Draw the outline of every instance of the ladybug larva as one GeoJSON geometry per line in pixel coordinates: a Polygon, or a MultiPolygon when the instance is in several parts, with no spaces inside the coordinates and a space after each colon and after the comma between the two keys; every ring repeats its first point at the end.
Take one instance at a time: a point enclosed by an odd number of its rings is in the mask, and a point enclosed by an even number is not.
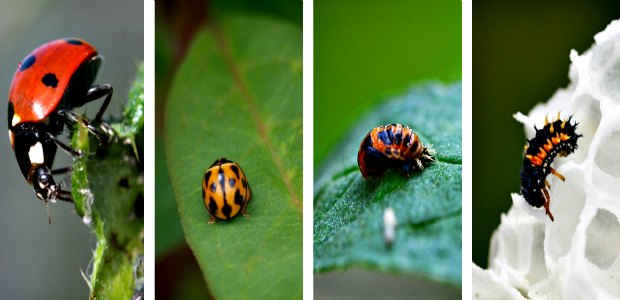
{"type": "Polygon", "coordinates": [[[202,194],[204,203],[210,215],[209,223],[214,223],[216,218],[222,220],[229,220],[237,216],[240,211],[242,215],[247,216],[246,209],[247,205],[251,198],[251,190],[245,174],[238,164],[225,158],[220,158],[215,161],[205,172],[202,183],[202,194]]]}
{"type": "Polygon", "coordinates": [[[523,163],[523,167],[520,172],[521,178],[521,193],[527,202],[531,205],[538,208],[544,206],[546,213],[553,222],[554,218],[549,208],[550,200],[550,196],[547,190],[550,186],[545,177],[550,173],[554,175],[564,182],[565,177],[550,166],[557,154],[562,157],[572,154],[577,148],[577,140],[581,135],[575,132],[578,123],[571,124],[572,116],[565,120],[560,120],[560,112],[557,119],[550,123],[546,116],[544,126],[541,130],[534,127],[536,132],[534,138],[527,141],[523,163]]]}
{"type": "Polygon", "coordinates": [[[399,124],[388,124],[390,125],[376,127],[369,132],[363,140],[358,151],[358,166],[364,178],[376,178],[382,176],[388,169],[393,168],[399,169],[403,175],[408,176],[415,170],[422,170],[431,163],[435,161],[433,156],[435,152],[430,146],[425,146],[415,133],[407,126],[399,124]]]}

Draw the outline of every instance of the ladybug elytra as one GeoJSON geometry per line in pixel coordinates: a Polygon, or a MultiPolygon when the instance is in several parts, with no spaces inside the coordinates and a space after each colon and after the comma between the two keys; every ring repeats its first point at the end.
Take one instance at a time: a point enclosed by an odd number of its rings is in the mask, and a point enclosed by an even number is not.
{"type": "Polygon", "coordinates": [[[242,215],[247,216],[246,210],[247,205],[251,198],[251,190],[245,174],[238,164],[225,158],[220,158],[213,163],[205,172],[202,183],[202,195],[204,203],[210,215],[209,223],[214,223],[216,218],[222,220],[229,220],[235,217],[241,212],[242,215]]]}

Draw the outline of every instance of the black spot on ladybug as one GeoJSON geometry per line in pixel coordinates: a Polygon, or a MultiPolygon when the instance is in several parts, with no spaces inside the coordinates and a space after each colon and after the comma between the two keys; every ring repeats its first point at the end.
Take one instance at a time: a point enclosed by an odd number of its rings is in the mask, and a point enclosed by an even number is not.
{"type": "Polygon", "coordinates": [[[210,196],[208,205],[209,211],[211,211],[214,215],[216,211],[217,213],[218,207],[216,201],[211,197],[210,196]]]}
{"type": "Polygon", "coordinates": [[[207,182],[208,182],[211,175],[211,171],[210,170],[206,172],[204,176],[204,181],[207,182]]]}
{"type": "Polygon", "coordinates": [[[22,62],[20,67],[20,71],[23,71],[27,69],[32,66],[35,62],[36,61],[36,57],[33,55],[29,55],[29,56],[25,58],[22,62]]]}
{"type": "Polygon", "coordinates": [[[241,194],[239,189],[236,190],[234,201],[236,203],[234,204],[241,205],[243,204],[243,198],[241,194]]]}
{"type": "Polygon", "coordinates": [[[80,45],[84,44],[80,40],[71,38],[69,38],[65,39],[66,42],[73,45],[80,45]]]}
{"type": "Polygon", "coordinates": [[[247,180],[244,178],[242,181],[243,187],[246,188],[247,188],[247,180]]]}
{"type": "Polygon", "coordinates": [[[215,192],[217,188],[217,184],[214,182],[213,182],[210,187],[211,191],[214,192],[215,192]]]}
{"type": "Polygon", "coordinates": [[[222,208],[222,212],[226,217],[226,219],[230,219],[232,211],[232,207],[225,201],[224,202],[224,206],[222,208]]]}
{"type": "Polygon", "coordinates": [[[202,190],[202,199],[205,199],[206,193],[205,195],[205,190],[204,189],[200,189],[202,190]]]}
{"type": "Polygon", "coordinates": [[[239,170],[237,166],[235,165],[231,165],[230,167],[231,169],[234,173],[236,178],[239,178],[239,170]]]}
{"type": "Polygon", "coordinates": [[[125,188],[129,188],[129,182],[128,178],[124,177],[125,178],[121,178],[118,183],[119,186],[125,188]]]}
{"type": "Polygon", "coordinates": [[[237,181],[233,178],[231,178],[230,177],[229,182],[230,187],[234,187],[236,182],[237,181]]]}
{"type": "Polygon", "coordinates": [[[50,87],[56,88],[59,81],[54,73],[48,73],[44,75],[42,79],[42,82],[45,86],[50,87]]]}

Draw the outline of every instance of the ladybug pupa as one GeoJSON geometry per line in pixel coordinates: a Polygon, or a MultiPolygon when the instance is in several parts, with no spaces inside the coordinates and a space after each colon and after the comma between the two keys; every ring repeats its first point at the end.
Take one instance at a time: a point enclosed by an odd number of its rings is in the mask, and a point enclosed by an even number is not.
{"type": "Polygon", "coordinates": [[[522,168],[520,173],[521,177],[521,193],[526,201],[534,207],[540,208],[541,206],[545,208],[545,212],[553,222],[554,218],[549,208],[550,202],[550,196],[548,190],[551,186],[546,179],[547,175],[551,173],[564,182],[565,180],[564,176],[557,172],[551,165],[556,156],[564,157],[574,152],[577,148],[577,141],[582,135],[575,133],[578,123],[571,123],[572,116],[564,120],[560,120],[560,112],[557,119],[550,123],[546,116],[543,128],[538,129],[535,127],[535,136],[531,139],[527,141],[522,168]]]}
{"type": "Polygon", "coordinates": [[[361,144],[358,153],[358,166],[364,178],[377,178],[381,176],[389,169],[398,169],[403,175],[408,177],[413,171],[420,171],[435,161],[434,155],[435,151],[429,146],[425,146],[416,133],[413,132],[408,126],[404,126],[400,124],[391,124],[384,126],[380,126],[373,129],[366,135],[361,144]]]}

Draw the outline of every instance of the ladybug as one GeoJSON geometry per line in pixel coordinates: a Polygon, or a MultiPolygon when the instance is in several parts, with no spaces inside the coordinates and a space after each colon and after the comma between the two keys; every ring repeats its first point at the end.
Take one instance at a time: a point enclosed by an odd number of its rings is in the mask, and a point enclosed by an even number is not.
{"type": "Polygon", "coordinates": [[[240,211],[242,215],[247,216],[246,209],[247,205],[251,198],[251,190],[245,174],[238,164],[225,158],[220,158],[215,161],[205,172],[202,183],[202,194],[204,203],[210,215],[209,223],[214,223],[216,218],[222,220],[229,220],[237,216],[240,211]]]}
{"type": "Polygon", "coordinates": [[[388,124],[390,125],[380,126],[373,129],[366,135],[361,144],[358,153],[358,166],[364,178],[376,178],[382,176],[388,169],[393,168],[399,169],[403,175],[408,177],[413,170],[422,170],[431,163],[435,161],[434,157],[435,151],[429,146],[425,146],[415,133],[407,126],[399,124],[388,124]]]}
{"type": "Polygon", "coordinates": [[[73,157],[81,157],[83,153],[72,148],[58,138],[66,124],[70,130],[75,123],[82,123],[100,142],[110,133],[101,119],[112,97],[113,89],[109,84],[92,85],[103,59],[94,47],[85,41],[77,38],[64,38],[51,41],[42,45],[26,56],[18,65],[11,83],[8,98],[8,125],[10,142],[20,169],[27,182],[33,186],[36,196],[47,204],[51,201],[60,200],[72,202],[71,193],[56,184],[52,175],[69,172],[70,168],[51,170],[58,146],[73,157]],[[92,122],[76,114],[73,109],[103,97],[106,97],[95,118],[92,122]],[[101,125],[98,129],[91,124],[101,125]]]}
{"type": "Polygon", "coordinates": [[[521,193],[527,202],[531,205],[538,208],[544,206],[546,213],[553,222],[554,218],[549,208],[550,200],[548,189],[551,185],[545,180],[549,172],[561,180],[565,182],[565,177],[552,168],[551,164],[556,156],[564,157],[574,152],[577,148],[577,140],[583,135],[575,133],[578,123],[571,123],[572,116],[565,120],[560,120],[560,112],[557,119],[550,123],[545,116],[544,128],[538,129],[535,127],[535,137],[527,141],[523,163],[523,166],[520,173],[521,177],[521,193]]]}

